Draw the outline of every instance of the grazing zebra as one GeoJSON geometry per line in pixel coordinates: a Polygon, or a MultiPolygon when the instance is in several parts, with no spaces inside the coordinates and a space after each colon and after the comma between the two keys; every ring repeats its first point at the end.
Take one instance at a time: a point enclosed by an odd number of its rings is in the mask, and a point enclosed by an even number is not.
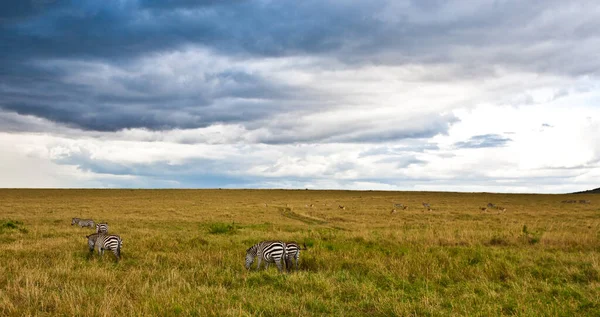
{"type": "Polygon", "coordinates": [[[121,257],[122,239],[117,235],[110,235],[102,233],[96,233],[85,237],[89,238],[88,239],[88,243],[91,253],[96,245],[98,249],[98,253],[101,257],[104,253],[104,250],[111,250],[115,256],[118,263],[121,257]]]}
{"type": "Polygon", "coordinates": [[[261,261],[264,260],[268,269],[268,263],[275,263],[279,271],[282,272],[283,269],[282,266],[285,265],[286,251],[286,244],[281,241],[263,241],[258,243],[247,249],[246,254],[245,266],[248,271],[256,258],[258,259],[257,269],[260,269],[261,265],[261,261]]]}
{"type": "Polygon", "coordinates": [[[589,200],[579,200],[579,203],[584,204],[589,204],[592,202],[589,200]]]}
{"type": "Polygon", "coordinates": [[[72,222],[71,225],[75,225],[76,224],[80,226],[81,227],[87,227],[94,228],[94,222],[92,219],[88,219],[72,218],[72,222]]]}
{"type": "MultiPolygon", "coordinates": [[[[300,250],[307,250],[307,248],[305,244],[303,244],[303,248],[299,248],[301,247],[296,242],[292,241],[291,242],[287,242],[285,243],[286,247],[286,258],[285,256],[286,266],[287,270],[289,271],[292,265],[292,260],[296,261],[295,262],[295,270],[298,270],[300,253],[300,250]]],[[[268,263],[267,266],[268,268],[268,263]]]]}
{"type": "Polygon", "coordinates": [[[489,208],[497,208],[495,207],[497,206],[492,203],[488,203],[487,206],[489,208]]]}
{"type": "Polygon", "coordinates": [[[432,209],[429,203],[427,203],[423,202],[422,204],[424,208],[428,210],[429,211],[433,210],[432,209]]]}
{"type": "Polygon", "coordinates": [[[108,224],[106,223],[100,223],[96,224],[96,233],[108,233],[108,224]]]}

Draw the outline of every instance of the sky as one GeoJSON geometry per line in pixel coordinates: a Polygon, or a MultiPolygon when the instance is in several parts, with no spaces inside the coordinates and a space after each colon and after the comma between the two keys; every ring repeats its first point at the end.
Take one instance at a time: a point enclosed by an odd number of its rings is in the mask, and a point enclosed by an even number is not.
{"type": "Polygon", "coordinates": [[[563,193],[600,188],[600,1],[514,0],[445,1],[441,0],[292,0],[228,1],[210,0],[4,0],[0,6],[0,188],[272,188],[492,192],[563,193]]]}

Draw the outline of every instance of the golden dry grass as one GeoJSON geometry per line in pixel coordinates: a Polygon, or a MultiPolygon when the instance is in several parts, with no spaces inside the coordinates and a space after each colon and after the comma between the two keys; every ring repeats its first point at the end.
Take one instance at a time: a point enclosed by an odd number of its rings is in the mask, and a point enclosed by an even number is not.
{"type": "Polygon", "coordinates": [[[98,316],[171,315],[223,316],[276,315],[470,315],[577,315],[600,315],[600,202],[595,195],[525,195],[411,192],[269,190],[0,190],[0,315],[94,315],[98,316]],[[280,239],[306,242],[310,249],[301,254],[301,271],[279,275],[273,265],[268,271],[244,271],[245,249],[259,240],[280,239]],[[88,254],[86,235],[93,230],[69,225],[73,216],[109,222],[111,232],[123,237],[123,259],[117,265],[109,252],[101,258],[88,254]],[[480,211],[489,202],[506,208],[506,212],[480,211]],[[562,204],[565,199],[590,200],[592,204],[562,204]],[[409,209],[390,213],[396,202],[408,205],[409,209]],[[422,202],[429,202],[434,211],[424,211],[422,202]]]}

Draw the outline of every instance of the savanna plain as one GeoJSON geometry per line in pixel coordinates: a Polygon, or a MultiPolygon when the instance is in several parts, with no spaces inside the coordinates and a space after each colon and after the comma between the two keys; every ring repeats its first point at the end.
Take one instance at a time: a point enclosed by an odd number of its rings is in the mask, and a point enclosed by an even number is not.
{"type": "Polygon", "coordinates": [[[36,190],[0,189],[0,316],[47,315],[88,316],[279,316],[283,315],[386,316],[487,316],[508,315],[531,316],[600,316],[600,199],[595,195],[547,195],[415,192],[268,190],[36,190]],[[308,249],[301,252],[299,270],[281,274],[273,264],[266,270],[244,269],[245,250],[259,241],[272,239],[305,243],[308,249]],[[86,236],[95,230],[71,225],[72,217],[88,218],[109,224],[111,233],[120,235],[123,241],[122,258],[118,264],[110,251],[101,256],[89,253],[86,236]],[[479,210],[490,202],[505,209],[479,210]],[[591,201],[585,204],[560,202],[569,199],[591,201]],[[396,203],[409,207],[392,212],[396,203]],[[433,210],[424,210],[422,202],[428,202],[433,210]]]}

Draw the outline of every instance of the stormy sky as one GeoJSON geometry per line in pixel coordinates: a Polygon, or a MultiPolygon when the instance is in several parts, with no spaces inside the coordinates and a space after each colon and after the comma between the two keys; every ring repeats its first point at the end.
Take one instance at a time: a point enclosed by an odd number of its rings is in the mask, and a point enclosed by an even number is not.
{"type": "Polygon", "coordinates": [[[293,188],[561,193],[600,187],[600,2],[594,1],[506,1],[382,0],[360,1],[321,0],[201,1],[181,0],[7,0],[0,3],[0,187],[199,188],[293,188]]]}

